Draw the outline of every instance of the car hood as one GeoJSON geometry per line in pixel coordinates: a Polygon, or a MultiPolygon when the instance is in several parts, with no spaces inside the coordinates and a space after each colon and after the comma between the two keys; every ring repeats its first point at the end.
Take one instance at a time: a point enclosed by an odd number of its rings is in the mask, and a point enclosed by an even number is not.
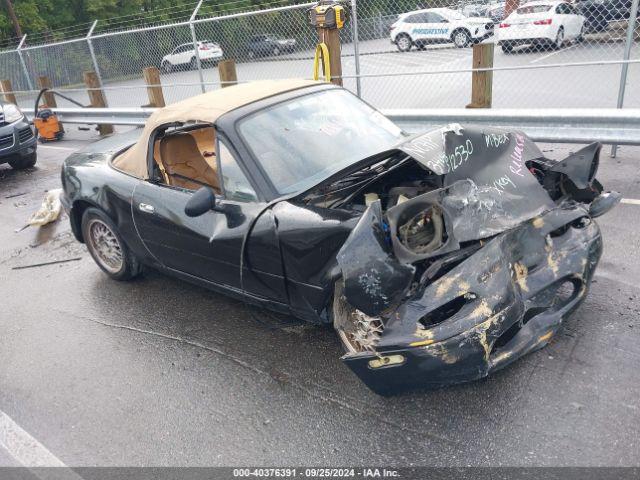
{"type": "Polygon", "coordinates": [[[546,212],[557,210],[562,214],[562,207],[551,194],[558,183],[567,182],[561,190],[571,192],[575,200],[593,202],[590,207],[585,202],[584,214],[599,215],[611,208],[619,201],[619,194],[604,194],[595,177],[601,145],[594,143],[559,163],[545,158],[538,147],[522,132],[480,127],[463,127],[456,124],[415,137],[400,145],[399,149],[414,159],[429,171],[441,178],[441,187],[407,200],[384,211],[378,199],[369,206],[336,257],[345,283],[345,296],[351,305],[368,315],[374,316],[396,303],[410,288],[419,262],[463,249],[474,242],[482,241],[536,219],[546,212]],[[401,231],[415,219],[430,211],[437,213],[443,224],[439,242],[429,248],[413,249],[401,240],[401,231]],[[543,162],[551,186],[543,186],[530,162],[543,162]]]}

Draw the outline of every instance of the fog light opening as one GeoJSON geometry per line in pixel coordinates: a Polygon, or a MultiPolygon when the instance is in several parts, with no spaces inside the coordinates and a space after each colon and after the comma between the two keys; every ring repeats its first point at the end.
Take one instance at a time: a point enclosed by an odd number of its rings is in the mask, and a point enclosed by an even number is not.
{"type": "Polygon", "coordinates": [[[475,299],[477,295],[470,293],[457,297],[428,313],[419,320],[419,324],[426,328],[430,328],[439,324],[457,314],[462,308],[465,305],[471,300],[475,299]]]}

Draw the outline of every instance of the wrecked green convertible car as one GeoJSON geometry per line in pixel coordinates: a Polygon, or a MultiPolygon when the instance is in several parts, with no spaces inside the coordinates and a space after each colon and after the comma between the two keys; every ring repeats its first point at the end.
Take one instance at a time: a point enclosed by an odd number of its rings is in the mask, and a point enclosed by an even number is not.
{"type": "Polygon", "coordinates": [[[620,195],[605,191],[595,177],[601,145],[592,144],[561,161],[547,159],[532,141],[520,132],[455,125],[410,137],[382,115],[344,89],[314,82],[292,80],[247,84],[212,92],[165,107],[152,115],[144,130],[112,137],[68,158],[63,168],[63,203],[69,212],[74,233],[108,275],[120,281],[137,275],[145,264],[184,279],[311,322],[333,324],[346,350],[342,360],[373,390],[384,395],[409,388],[437,386],[478,379],[547,344],[570,313],[584,300],[602,250],[602,238],[594,219],[616,205],[620,195]]]}

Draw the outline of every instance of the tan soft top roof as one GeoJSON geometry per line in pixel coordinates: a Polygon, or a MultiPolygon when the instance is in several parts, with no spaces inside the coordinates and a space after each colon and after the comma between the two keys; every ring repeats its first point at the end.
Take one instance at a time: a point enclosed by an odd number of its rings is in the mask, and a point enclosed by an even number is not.
{"type": "Polygon", "coordinates": [[[298,79],[289,79],[285,80],[271,80],[251,82],[209,92],[175,103],[154,112],[149,118],[137,143],[113,160],[113,165],[123,171],[144,179],[148,178],[147,159],[148,140],[151,134],[159,126],[172,123],[200,122],[213,124],[221,116],[230,111],[259,100],[275,95],[297,89],[319,84],[315,81],[298,79]]]}

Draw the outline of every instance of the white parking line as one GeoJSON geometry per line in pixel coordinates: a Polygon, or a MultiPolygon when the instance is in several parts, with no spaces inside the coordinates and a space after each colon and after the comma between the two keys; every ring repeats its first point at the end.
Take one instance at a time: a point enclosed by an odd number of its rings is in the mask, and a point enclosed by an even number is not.
{"type": "Polygon", "coordinates": [[[548,58],[559,53],[569,50],[577,46],[579,44],[575,43],[574,44],[568,47],[562,48],[564,49],[557,50],[548,54],[533,60],[528,63],[532,64],[536,63],[540,61],[548,58]]]}
{"type": "Polygon", "coordinates": [[[41,145],[37,148],[55,149],[60,150],[74,151],[79,149],[81,147],[65,147],[59,146],[45,145],[41,145]]]}
{"type": "Polygon", "coordinates": [[[4,412],[0,411],[0,447],[2,447],[18,462],[22,465],[29,468],[38,467],[67,467],[64,463],[56,457],[45,447],[17,424],[8,416],[4,412]]]}
{"type": "Polygon", "coordinates": [[[621,201],[622,204],[636,205],[640,205],[640,199],[633,199],[623,198],[621,201]]]}

